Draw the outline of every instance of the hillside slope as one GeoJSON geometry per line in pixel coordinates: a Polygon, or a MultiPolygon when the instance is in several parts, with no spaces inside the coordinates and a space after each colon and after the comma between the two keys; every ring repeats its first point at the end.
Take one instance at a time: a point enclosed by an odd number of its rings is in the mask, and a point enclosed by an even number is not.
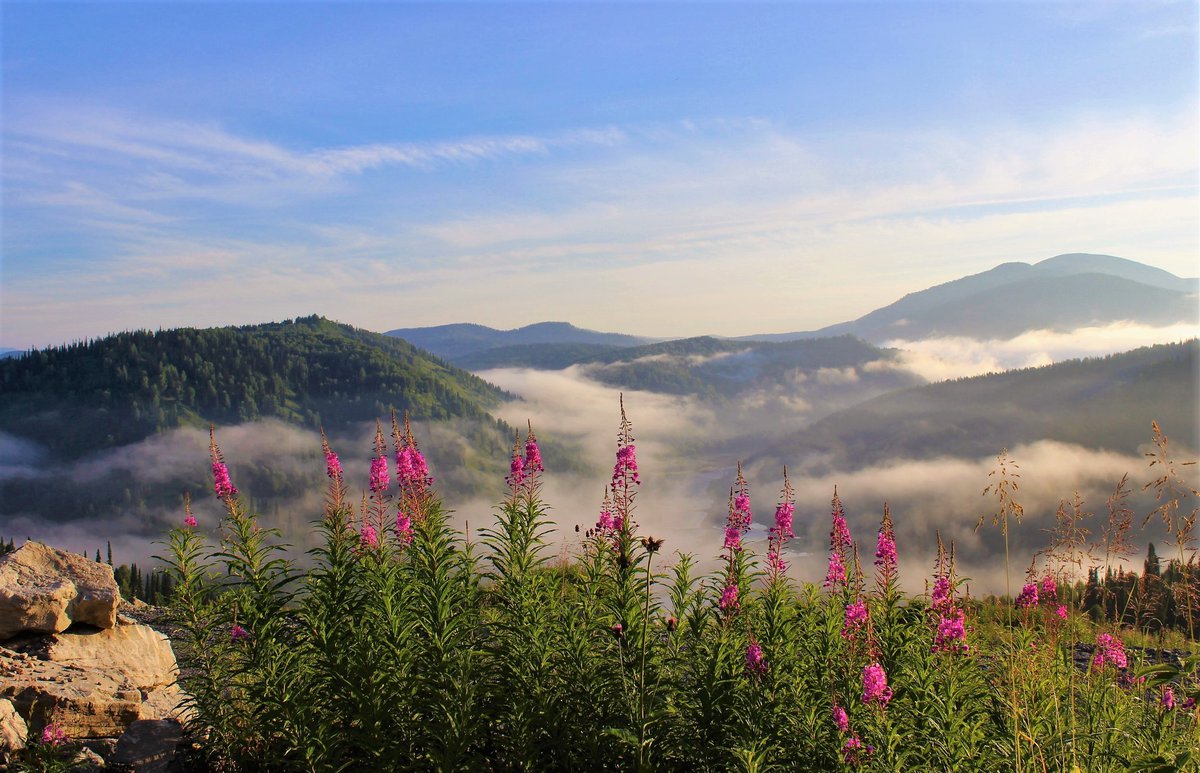
{"type": "Polygon", "coordinates": [[[893,458],[980,457],[997,453],[1000,449],[1048,438],[1092,448],[1132,453],[1149,437],[1150,422],[1157,420],[1178,444],[1193,449],[1200,447],[1200,401],[1197,393],[1200,341],[1140,348],[1126,353],[926,385],[889,393],[827,416],[773,449],[770,454],[789,458],[810,453],[827,454],[833,464],[858,469],[893,458]]]}
{"type": "Polygon", "coordinates": [[[303,426],[336,429],[350,422],[374,420],[393,407],[425,420],[455,417],[491,420],[488,410],[506,396],[499,389],[396,338],[357,329],[314,316],[285,322],[243,327],[127,332],[92,341],[37,351],[0,361],[0,431],[33,440],[67,458],[134,442],[161,431],[188,424],[230,424],[272,417],[303,426]]]}

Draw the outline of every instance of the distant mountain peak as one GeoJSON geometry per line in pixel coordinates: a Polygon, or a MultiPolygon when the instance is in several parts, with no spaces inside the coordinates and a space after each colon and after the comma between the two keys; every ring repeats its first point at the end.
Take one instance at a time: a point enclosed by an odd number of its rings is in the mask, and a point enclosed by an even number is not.
{"type": "Polygon", "coordinates": [[[402,338],[412,344],[449,360],[501,348],[534,344],[581,344],[623,347],[643,345],[653,340],[630,335],[603,332],[580,328],[565,321],[546,321],[508,330],[501,330],[473,323],[461,323],[430,327],[402,328],[388,331],[386,335],[402,338]]]}

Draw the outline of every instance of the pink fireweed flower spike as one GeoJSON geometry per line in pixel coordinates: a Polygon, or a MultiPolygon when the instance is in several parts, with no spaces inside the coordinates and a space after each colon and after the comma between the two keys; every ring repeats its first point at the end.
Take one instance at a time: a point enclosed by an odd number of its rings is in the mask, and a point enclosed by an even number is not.
{"type": "Polygon", "coordinates": [[[326,436],[322,428],[321,432],[322,444],[322,448],[326,463],[327,468],[326,473],[328,478],[340,484],[344,478],[344,472],[337,454],[331,449],[326,436]]]}
{"type": "Polygon", "coordinates": [[[951,596],[951,584],[948,575],[937,576],[931,592],[931,606],[933,610],[943,612],[950,608],[953,602],[951,596]]]}
{"type": "Polygon", "coordinates": [[[412,520],[407,514],[402,511],[398,511],[396,518],[396,535],[401,545],[406,545],[410,544],[413,538],[413,524],[412,520]]]}
{"type": "Polygon", "coordinates": [[[844,617],[844,624],[841,634],[844,639],[850,640],[854,638],[858,631],[865,627],[868,617],[868,610],[866,605],[860,598],[846,607],[844,617]]]}
{"type": "Polygon", "coordinates": [[[1050,604],[1054,604],[1058,600],[1057,588],[1057,584],[1053,576],[1047,574],[1043,579],[1040,586],[1040,600],[1045,603],[1050,604]]]}
{"type": "Polygon", "coordinates": [[[897,557],[893,526],[888,505],[885,502],[883,519],[877,540],[877,549],[875,555],[875,565],[880,568],[885,576],[894,576],[897,565],[897,557]]]}
{"type": "Polygon", "coordinates": [[[184,526],[190,529],[197,527],[197,521],[190,508],[190,493],[185,493],[185,513],[184,526]]]}
{"type": "Polygon", "coordinates": [[[527,424],[528,430],[527,437],[524,449],[524,470],[527,476],[531,476],[544,471],[542,456],[530,422],[527,424]]]}
{"type": "Polygon", "coordinates": [[[238,642],[243,640],[249,638],[250,634],[247,630],[240,625],[235,623],[231,628],[230,633],[230,640],[233,642],[238,642]]]}
{"type": "Polygon", "coordinates": [[[848,586],[848,571],[846,563],[852,543],[851,537],[837,490],[836,486],[832,502],[832,525],[830,538],[831,550],[827,574],[824,585],[834,590],[848,586]]]}
{"type": "Polygon", "coordinates": [[[1068,617],[1068,611],[1066,605],[1059,605],[1055,611],[1055,615],[1060,619],[1065,621],[1068,617]]]}
{"type": "Polygon", "coordinates": [[[371,460],[369,488],[373,494],[380,495],[390,487],[390,477],[387,462],[385,456],[386,446],[381,426],[377,419],[377,431],[374,443],[375,456],[371,460]]]}
{"type": "Polygon", "coordinates": [[[952,609],[947,613],[940,615],[933,647],[934,652],[967,652],[965,623],[962,610],[952,609]]]}
{"type": "Polygon", "coordinates": [[[845,763],[851,765],[855,765],[859,764],[864,756],[869,756],[874,750],[872,746],[864,745],[859,736],[852,736],[843,744],[842,749],[843,758],[845,763]]]}
{"type": "Polygon", "coordinates": [[[510,470],[509,474],[506,478],[506,483],[514,492],[521,487],[525,479],[525,461],[522,455],[519,431],[514,434],[514,442],[511,454],[510,463],[510,470]]]}
{"type": "Polygon", "coordinates": [[[841,705],[834,704],[832,711],[833,720],[839,731],[844,733],[849,732],[850,728],[849,718],[847,712],[841,705]]]}
{"type": "Polygon", "coordinates": [[[398,483],[402,491],[406,492],[414,496],[419,496],[423,494],[426,487],[432,484],[427,463],[423,455],[419,450],[411,428],[410,420],[407,411],[404,415],[404,434],[396,455],[398,483]]]}
{"type": "Polygon", "coordinates": [[[731,489],[724,544],[724,548],[734,553],[742,550],[742,538],[749,530],[752,520],[748,488],[739,462],[737,468],[737,474],[735,486],[731,489]]]}
{"type": "Polygon", "coordinates": [[[720,609],[726,613],[731,613],[740,607],[739,594],[740,596],[740,590],[736,582],[730,579],[723,590],[719,603],[720,609]]]}
{"type": "Polygon", "coordinates": [[[768,669],[763,651],[761,646],[756,640],[752,638],[747,648],[745,656],[746,664],[746,669],[752,676],[759,677],[764,676],[768,669]]]}
{"type": "Polygon", "coordinates": [[[1035,607],[1039,604],[1039,588],[1036,582],[1025,583],[1015,602],[1016,607],[1024,609],[1035,607]]]}
{"type": "Polygon", "coordinates": [[[609,490],[606,486],[605,494],[603,499],[599,516],[595,529],[599,534],[607,534],[616,530],[619,526],[618,520],[613,512],[612,498],[609,490]]]}
{"type": "Polygon", "coordinates": [[[231,482],[227,466],[223,461],[223,457],[215,441],[215,426],[210,423],[210,452],[214,482],[214,489],[217,497],[222,500],[229,500],[237,496],[238,490],[231,482]]]}
{"type": "Polygon", "coordinates": [[[615,490],[623,486],[634,485],[640,485],[640,480],[636,455],[636,448],[632,434],[632,426],[627,418],[623,404],[623,393],[620,398],[620,409],[621,417],[618,438],[618,446],[612,480],[612,485],[615,490]]]}
{"type": "Polygon", "coordinates": [[[374,526],[370,524],[364,524],[360,533],[360,543],[362,548],[376,548],[379,544],[379,537],[378,532],[374,526]]]}
{"type": "Polygon", "coordinates": [[[795,507],[793,499],[793,492],[785,465],[783,472],[784,484],[780,499],[775,511],[774,518],[775,523],[768,531],[768,548],[767,553],[768,565],[773,576],[777,576],[786,570],[786,564],[782,559],[782,551],[784,543],[789,539],[794,538],[793,524],[795,507]]]}
{"type": "Polygon", "coordinates": [[[1127,657],[1122,640],[1109,634],[1103,633],[1098,636],[1092,663],[1093,668],[1099,670],[1109,663],[1120,669],[1125,669],[1128,664],[1127,657]]]}
{"type": "Polygon", "coordinates": [[[872,663],[863,668],[862,677],[863,690],[862,699],[863,704],[877,703],[881,707],[886,707],[893,696],[893,691],[888,687],[886,673],[881,665],[877,663],[872,663]]]}

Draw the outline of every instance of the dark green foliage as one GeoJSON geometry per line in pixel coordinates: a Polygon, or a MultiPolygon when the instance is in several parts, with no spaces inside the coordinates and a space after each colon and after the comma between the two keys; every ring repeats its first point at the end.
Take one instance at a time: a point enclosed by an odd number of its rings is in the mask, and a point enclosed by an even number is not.
{"type": "Polygon", "coordinates": [[[0,359],[0,430],[33,439],[67,458],[137,441],[157,432],[187,424],[231,424],[271,417],[331,431],[351,422],[368,420],[392,408],[408,411],[415,419],[439,419],[454,416],[491,420],[487,412],[505,394],[474,376],[450,366],[399,339],[356,329],[314,316],[286,322],[243,327],[126,332],[101,339],[31,352],[19,358],[0,359]]]}
{"type": "Polygon", "coordinates": [[[1119,354],[937,383],[888,393],[827,416],[773,449],[772,455],[786,458],[815,450],[833,455],[832,463],[843,469],[858,469],[895,458],[986,457],[996,450],[1045,439],[1128,452],[1145,441],[1146,428],[1155,420],[1178,433],[1177,441],[1189,448],[1200,447],[1200,402],[1195,374],[1200,366],[1200,340],[1147,347],[1119,354]]]}

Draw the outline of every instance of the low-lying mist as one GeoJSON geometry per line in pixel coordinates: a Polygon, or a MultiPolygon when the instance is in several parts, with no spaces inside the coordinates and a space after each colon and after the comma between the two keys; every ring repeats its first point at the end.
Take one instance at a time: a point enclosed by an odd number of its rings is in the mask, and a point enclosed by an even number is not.
{"type": "Polygon", "coordinates": [[[982,340],[965,337],[942,337],[908,340],[900,338],[886,342],[885,346],[902,350],[898,364],[930,381],[936,381],[980,375],[1019,368],[1036,367],[1075,358],[1103,356],[1155,344],[1190,340],[1200,334],[1200,324],[1186,324],[1158,327],[1131,323],[1120,322],[1107,325],[1081,328],[1069,331],[1040,330],[1027,332],[1010,339],[992,339],[982,340]]]}
{"type": "MultiPolygon", "coordinates": [[[[797,580],[819,581],[825,573],[831,499],[836,486],[868,572],[884,502],[892,508],[903,583],[918,591],[931,571],[937,533],[956,546],[960,575],[970,577],[974,593],[1000,592],[1019,582],[1034,553],[1047,547],[1057,505],[1079,493],[1092,517],[1084,524],[1097,536],[1106,516],[1105,502],[1122,476],[1128,473],[1138,553],[1129,560],[1139,565],[1147,542],[1156,542],[1163,557],[1174,556],[1169,536],[1156,520],[1140,531],[1142,518],[1156,505],[1142,487],[1153,478],[1144,454],[1151,449],[1148,425],[1143,446],[1109,451],[1046,439],[1019,443],[1009,454],[1021,467],[1017,498],[1025,507],[1024,519],[1010,533],[1009,577],[1006,581],[1002,534],[989,521],[996,502],[982,495],[1001,448],[986,454],[913,455],[902,448],[883,448],[869,458],[854,458],[786,441],[834,410],[870,396],[869,364],[796,373],[729,398],[624,390],[624,404],[634,429],[642,481],[634,513],[642,532],[665,539],[667,553],[690,552],[708,566],[716,566],[730,489],[740,460],[751,489],[755,524],[745,543],[761,557],[786,465],[796,493],[795,537],[788,549],[789,574],[797,580]]],[[[35,443],[0,433],[0,486],[47,505],[37,511],[13,506],[17,496],[0,503],[0,537],[40,539],[91,555],[111,540],[115,562],[148,561],[168,528],[183,521],[183,493],[189,493],[202,529],[214,536],[222,509],[213,495],[207,429],[182,428],[72,463],[59,463],[35,443]]],[[[480,376],[521,398],[500,405],[495,415],[515,428],[531,423],[542,443],[547,465],[542,492],[556,527],[551,552],[571,554],[596,520],[614,459],[621,390],[597,380],[588,365],[556,371],[510,368],[481,371],[480,376]]],[[[280,528],[301,562],[321,513],[326,482],[319,434],[277,420],[217,428],[217,438],[236,484],[267,526],[280,528]]],[[[419,444],[429,458],[436,485],[459,526],[475,541],[505,493],[504,478],[512,439],[492,424],[459,420],[413,424],[419,444]]],[[[1128,343],[1195,332],[1111,326],[1068,334],[1032,333],[1007,342],[903,342],[907,352],[885,367],[909,367],[935,378],[1060,359],[1066,355],[1107,353],[1128,343]]],[[[366,488],[375,425],[367,422],[329,438],[341,458],[354,498],[366,488]]],[[[1197,467],[1186,467],[1191,485],[1200,489],[1197,467]]],[[[1181,460],[1195,458],[1193,450],[1172,446],[1181,460]]]]}

